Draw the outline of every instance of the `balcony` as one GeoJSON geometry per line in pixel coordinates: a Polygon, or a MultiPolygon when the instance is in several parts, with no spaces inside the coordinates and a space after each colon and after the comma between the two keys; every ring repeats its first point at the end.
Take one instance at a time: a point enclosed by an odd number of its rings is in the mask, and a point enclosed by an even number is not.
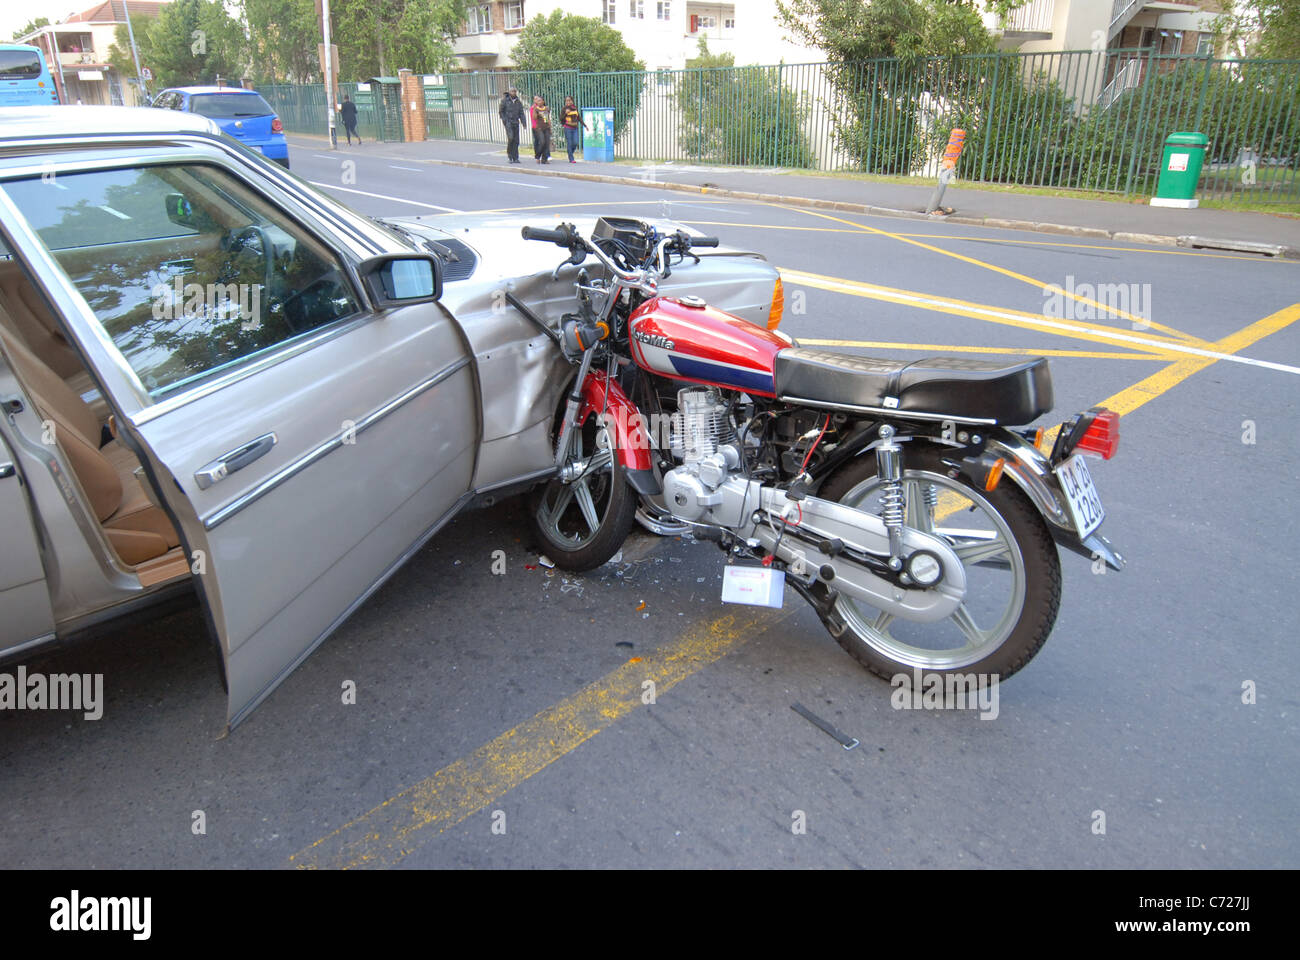
{"type": "Polygon", "coordinates": [[[1020,35],[1029,34],[1041,39],[1048,39],[1052,35],[1055,10],[1055,0],[1030,0],[1030,2],[1010,13],[1002,25],[1004,34],[1013,34],[1020,35]]]}
{"type": "Polygon", "coordinates": [[[103,65],[105,61],[92,52],[59,52],[59,62],[65,67],[75,67],[92,64],[99,65],[103,65]]]}
{"type": "Polygon", "coordinates": [[[467,57],[495,57],[500,54],[502,39],[500,35],[495,33],[482,33],[469,35],[456,38],[453,42],[453,51],[455,55],[467,57]]]}

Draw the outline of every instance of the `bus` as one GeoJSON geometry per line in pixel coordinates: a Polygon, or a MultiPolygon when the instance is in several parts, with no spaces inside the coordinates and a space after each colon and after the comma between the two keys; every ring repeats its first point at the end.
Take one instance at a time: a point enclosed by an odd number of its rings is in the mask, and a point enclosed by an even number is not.
{"type": "Polygon", "coordinates": [[[57,90],[47,67],[42,51],[35,46],[6,43],[0,45],[0,106],[55,105],[60,103],[57,90]]]}

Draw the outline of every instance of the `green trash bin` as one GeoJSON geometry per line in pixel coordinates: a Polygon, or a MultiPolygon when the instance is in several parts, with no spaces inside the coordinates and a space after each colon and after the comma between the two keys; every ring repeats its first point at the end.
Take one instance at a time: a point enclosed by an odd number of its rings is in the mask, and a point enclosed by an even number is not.
{"type": "Polygon", "coordinates": [[[1195,196],[1208,144],[1208,138],[1203,134],[1191,132],[1175,132],[1166,137],[1158,180],[1156,195],[1150,201],[1150,205],[1167,207],[1194,208],[1199,204],[1195,196]]]}

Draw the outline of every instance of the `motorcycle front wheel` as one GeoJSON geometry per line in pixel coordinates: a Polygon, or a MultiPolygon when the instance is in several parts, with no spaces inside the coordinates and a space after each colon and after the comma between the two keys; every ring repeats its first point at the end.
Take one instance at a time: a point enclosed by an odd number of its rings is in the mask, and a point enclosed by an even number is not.
{"type": "Polygon", "coordinates": [[[573,435],[567,467],[570,476],[553,479],[535,493],[532,502],[533,525],[544,553],[562,569],[579,572],[593,569],[608,561],[624,543],[635,521],[638,496],[630,486],[616,452],[607,442],[602,443],[597,418],[593,416],[573,435]]]}
{"type": "MultiPolygon", "coordinates": [[[[976,673],[1007,678],[1027,664],[1048,638],[1057,616],[1061,592],[1061,571],[1055,545],[1043,519],[1016,484],[1006,477],[991,493],[969,483],[962,477],[951,477],[936,448],[915,443],[905,450],[902,480],[906,525],[943,538],[962,561],[967,581],[966,599],[949,618],[935,623],[915,623],[898,619],[865,603],[840,596],[833,611],[846,627],[837,639],[843,648],[871,671],[889,680],[901,673],[976,673]]],[[[818,496],[879,516],[882,484],[877,476],[875,457],[869,454],[844,466],[828,479],[818,496]]]]}

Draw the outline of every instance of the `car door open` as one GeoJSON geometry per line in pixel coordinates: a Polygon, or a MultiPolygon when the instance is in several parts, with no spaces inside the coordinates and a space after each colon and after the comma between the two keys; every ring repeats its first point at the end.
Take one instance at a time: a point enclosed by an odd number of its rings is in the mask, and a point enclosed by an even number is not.
{"type": "Polygon", "coordinates": [[[438,303],[438,261],[409,251],[366,261],[367,292],[357,288],[356,254],[346,257],[271,199],[275,189],[220,164],[159,164],[58,174],[58,192],[38,177],[5,182],[6,203],[27,222],[26,255],[64,316],[118,418],[118,439],[137,455],[161,508],[175,527],[221,649],[229,692],[228,722],[234,726],[464,502],[471,480],[479,431],[477,394],[469,349],[456,323],[438,303]]]}

